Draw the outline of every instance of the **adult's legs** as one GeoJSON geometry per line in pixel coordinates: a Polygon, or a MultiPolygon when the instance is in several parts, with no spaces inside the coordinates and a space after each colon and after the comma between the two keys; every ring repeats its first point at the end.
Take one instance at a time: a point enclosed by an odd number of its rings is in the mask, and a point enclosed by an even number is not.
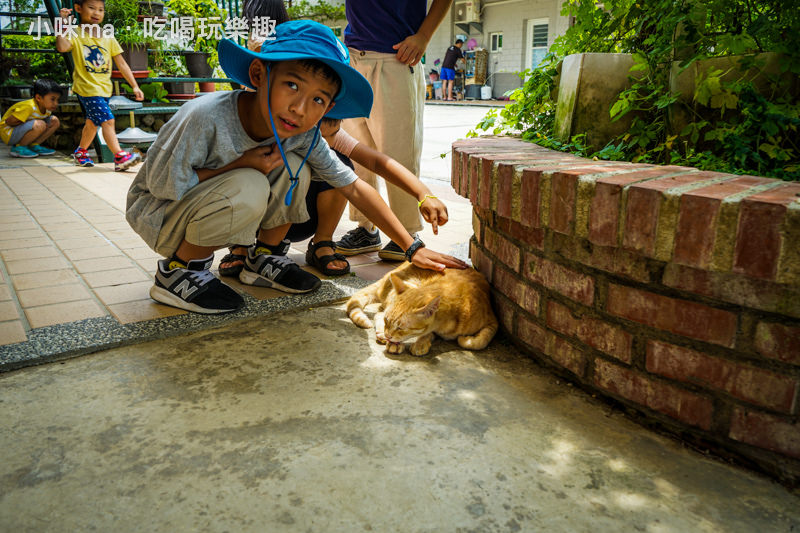
{"type": "MultiPolygon", "coordinates": [[[[423,131],[422,124],[425,97],[424,70],[419,66],[412,68],[399,62],[393,54],[366,52],[362,56],[360,51],[351,49],[351,63],[370,83],[374,91],[373,107],[369,118],[349,119],[344,121],[344,128],[359,141],[391,157],[415,174],[419,175],[423,131]]],[[[423,229],[416,199],[398,187],[386,182],[388,202],[391,209],[409,233],[414,233],[423,229]]],[[[376,188],[377,182],[375,175],[357,164],[356,171],[360,178],[376,188]]],[[[349,217],[365,227],[371,227],[365,216],[351,206],[349,217]]]]}

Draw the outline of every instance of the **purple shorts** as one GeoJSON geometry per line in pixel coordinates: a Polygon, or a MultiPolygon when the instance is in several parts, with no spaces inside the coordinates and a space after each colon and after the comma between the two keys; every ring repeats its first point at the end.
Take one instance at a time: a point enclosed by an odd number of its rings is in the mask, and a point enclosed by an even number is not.
{"type": "Polygon", "coordinates": [[[455,78],[455,70],[453,69],[442,67],[441,70],[440,75],[440,79],[444,81],[450,80],[454,80],[455,78]]]}

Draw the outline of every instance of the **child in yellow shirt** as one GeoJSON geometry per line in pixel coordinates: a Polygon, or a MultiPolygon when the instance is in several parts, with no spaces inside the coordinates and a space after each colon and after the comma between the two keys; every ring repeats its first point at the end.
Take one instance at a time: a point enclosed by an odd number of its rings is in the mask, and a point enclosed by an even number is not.
{"type": "MultiPolygon", "coordinates": [[[[105,11],[105,4],[103,0],[75,0],[74,5],[75,11],[81,16],[81,26],[75,29],[76,35],[65,37],[56,35],[56,49],[60,52],[71,52],[75,65],[73,75],[73,91],[78,97],[87,119],[84,126],[79,146],[72,155],[77,165],[86,167],[95,166],[87,151],[100,126],[107,145],[114,155],[115,171],[125,170],[141,162],[141,156],[137,153],[132,153],[122,150],[117,139],[115,128],[115,121],[108,104],[112,92],[111,73],[113,60],[127,82],[133,87],[135,99],[139,101],[145,99],[130,68],[122,56],[122,49],[114,37],[104,37],[99,34],[105,11]]],[[[60,11],[61,18],[68,22],[72,10],[63,7],[60,11]]]]}
{"type": "Polygon", "coordinates": [[[34,84],[33,88],[34,98],[16,103],[4,113],[0,122],[0,137],[2,141],[10,146],[10,153],[11,157],[31,158],[55,154],[55,150],[39,145],[45,140],[51,136],[58,128],[60,124],[59,119],[51,113],[57,109],[63,89],[54,81],[49,79],[38,79],[34,84]]]}

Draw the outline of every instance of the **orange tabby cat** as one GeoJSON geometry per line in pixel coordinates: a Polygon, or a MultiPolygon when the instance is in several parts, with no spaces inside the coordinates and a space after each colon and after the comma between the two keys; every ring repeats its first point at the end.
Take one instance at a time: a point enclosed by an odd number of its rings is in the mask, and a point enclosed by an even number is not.
{"type": "Polygon", "coordinates": [[[402,353],[404,349],[403,341],[417,337],[410,347],[411,354],[418,356],[428,354],[434,334],[446,339],[457,339],[459,346],[477,351],[486,347],[498,329],[498,322],[491,308],[489,297],[489,286],[485,278],[474,269],[447,269],[442,273],[419,268],[410,263],[404,263],[378,281],[354,294],[348,301],[346,309],[351,320],[361,328],[370,328],[372,323],[363,310],[367,305],[378,302],[382,311],[374,315],[377,341],[388,344],[387,350],[391,353],[402,353]]]}

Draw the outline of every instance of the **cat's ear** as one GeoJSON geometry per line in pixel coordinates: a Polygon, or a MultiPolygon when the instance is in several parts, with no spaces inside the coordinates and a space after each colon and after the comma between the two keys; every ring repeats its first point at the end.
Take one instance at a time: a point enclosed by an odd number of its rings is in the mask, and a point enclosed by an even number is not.
{"type": "Polygon", "coordinates": [[[420,310],[419,314],[425,317],[429,317],[436,313],[439,307],[441,299],[441,296],[438,296],[433,299],[424,307],[420,310]]]}
{"type": "Polygon", "coordinates": [[[390,280],[396,292],[399,294],[403,293],[408,287],[407,286],[403,279],[396,274],[390,274],[390,280]]]}

